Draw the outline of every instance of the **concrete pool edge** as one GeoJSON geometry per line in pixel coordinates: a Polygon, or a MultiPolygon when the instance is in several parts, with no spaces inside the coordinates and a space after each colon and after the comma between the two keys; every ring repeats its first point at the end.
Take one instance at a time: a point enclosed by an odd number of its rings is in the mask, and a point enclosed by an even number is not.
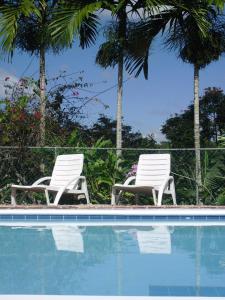
{"type": "Polygon", "coordinates": [[[95,206],[69,207],[64,208],[63,206],[51,208],[43,206],[44,207],[34,207],[30,206],[26,207],[11,207],[13,206],[1,207],[0,205],[0,215],[15,214],[21,215],[26,214],[33,215],[31,214],[40,215],[122,215],[120,216],[128,214],[132,216],[138,215],[147,216],[167,216],[165,215],[174,216],[190,215],[193,216],[219,216],[225,216],[225,207],[162,207],[127,207],[103,207],[105,208],[95,206]]]}

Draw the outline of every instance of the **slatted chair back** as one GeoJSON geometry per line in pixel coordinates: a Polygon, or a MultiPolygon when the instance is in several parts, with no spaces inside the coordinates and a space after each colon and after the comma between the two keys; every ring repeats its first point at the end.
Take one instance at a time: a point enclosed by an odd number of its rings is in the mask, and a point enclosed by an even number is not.
{"type": "Polygon", "coordinates": [[[148,186],[156,187],[161,185],[165,179],[165,178],[169,176],[170,174],[171,163],[170,154],[144,154],[139,156],[139,160],[137,168],[136,180],[135,184],[137,185],[148,186]]]}
{"type": "MultiPolygon", "coordinates": [[[[65,186],[65,184],[72,180],[72,179],[80,176],[82,172],[83,168],[84,155],[82,154],[70,154],[66,155],[61,155],[57,156],[54,168],[52,173],[52,177],[50,182],[50,186],[61,187],[65,186]]],[[[73,182],[72,184],[68,186],[68,190],[69,189],[73,188],[73,182]]]]}

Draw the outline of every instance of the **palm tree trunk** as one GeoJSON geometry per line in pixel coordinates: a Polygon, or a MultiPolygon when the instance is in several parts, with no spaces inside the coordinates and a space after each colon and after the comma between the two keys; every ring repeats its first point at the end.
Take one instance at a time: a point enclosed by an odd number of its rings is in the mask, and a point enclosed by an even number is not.
{"type": "Polygon", "coordinates": [[[123,86],[123,73],[124,53],[123,55],[124,42],[126,38],[126,27],[127,17],[125,7],[123,10],[122,8],[118,15],[119,23],[119,27],[118,31],[119,39],[120,42],[122,47],[122,51],[120,51],[118,61],[118,79],[117,100],[117,112],[116,117],[117,121],[116,132],[116,140],[117,156],[121,156],[122,152],[122,106],[123,86]]]}
{"type": "Polygon", "coordinates": [[[121,147],[122,149],[122,104],[123,86],[123,53],[122,53],[119,58],[118,65],[118,81],[117,100],[117,112],[116,117],[117,121],[116,132],[116,140],[117,156],[120,156],[122,152],[121,147]]]}
{"type": "Polygon", "coordinates": [[[46,87],[45,79],[46,81],[45,66],[45,48],[42,46],[40,50],[40,112],[41,116],[40,121],[40,146],[44,146],[45,144],[45,140],[46,122],[46,97],[45,93],[46,87]]]}
{"type": "Polygon", "coordinates": [[[201,163],[200,142],[200,127],[199,106],[199,67],[196,65],[194,65],[194,140],[195,148],[196,174],[196,202],[198,206],[200,204],[199,191],[200,191],[202,186],[201,167],[201,163]]]}

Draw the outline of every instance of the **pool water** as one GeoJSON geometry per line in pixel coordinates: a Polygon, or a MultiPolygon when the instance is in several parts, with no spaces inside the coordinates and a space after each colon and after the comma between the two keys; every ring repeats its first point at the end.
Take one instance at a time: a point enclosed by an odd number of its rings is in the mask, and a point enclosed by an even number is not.
{"type": "Polygon", "coordinates": [[[68,225],[59,223],[54,225],[16,226],[0,226],[0,294],[90,295],[163,296],[225,296],[225,226],[167,226],[163,225],[149,226],[85,226],[77,226],[76,223],[68,225]]]}

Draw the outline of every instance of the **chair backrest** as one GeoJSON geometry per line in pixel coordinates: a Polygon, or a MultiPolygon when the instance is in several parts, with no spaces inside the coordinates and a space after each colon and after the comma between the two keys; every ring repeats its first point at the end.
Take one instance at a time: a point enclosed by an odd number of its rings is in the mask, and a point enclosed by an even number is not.
{"type": "Polygon", "coordinates": [[[135,184],[139,185],[154,186],[156,187],[161,185],[167,176],[169,176],[170,172],[170,154],[144,154],[139,156],[139,159],[137,169],[136,180],[135,184]]]}
{"type": "MultiPolygon", "coordinates": [[[[83,168],[84,155],[82,154],[69,154],[67,155],[61,155],[57,156],[54,168],[52,173],[52,177],[50,183],[51,186],[61,187],[74,178],[80,176],[82,172],[83,168]]],[[[72,184],[67,188],[72,188],[74,184],[72,184]]]]}

